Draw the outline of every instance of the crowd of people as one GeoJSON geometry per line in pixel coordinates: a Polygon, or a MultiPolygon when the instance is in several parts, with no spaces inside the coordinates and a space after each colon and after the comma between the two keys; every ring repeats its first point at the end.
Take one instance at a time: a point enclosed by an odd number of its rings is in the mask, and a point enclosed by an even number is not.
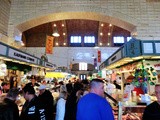
{"type": "MultiPolygon", "coordinates": [[[[42,81],[41,83],[37,83],[35,79],[35,76],[31,76],[31,81],[25,85],[22,89],[18,89],[17,87],[12,86],[12,88],[9,88],[9,83],[6,84],[2,83],[3,87],[7,86],[5,90],[6,95],[4,99],[0,103],[0,120],[114,120],[114,116],[112,108],[110,104],[105,97],[104,92],[104,81],[100,79],[92,79],[91,81],[85,80],[75,80],[72,83],[69,79],[67,83],[62,82],[56,83],[59,87],[58,91],[59,95],[58,99],[54,98],[51,91],[46,89],[47,85],[47,82],[42,81]],[[16,102],[19,94],[20,94],[24,97],[25,101],[23,105],[22,110],[19,110],[16,102]],[[37,94],[35,90],[35,85],[38,89],[39,93],[37,94]]],[[[160,111],[159,113],[160,105],[160,85],[156,85],[155,90],[158,101],[154,102],[147,106],[144,112],[143,116],[143,120],[148,120],[151,118],[155,118],[152,120],[159,120],[160,118],[160,111]]]]}

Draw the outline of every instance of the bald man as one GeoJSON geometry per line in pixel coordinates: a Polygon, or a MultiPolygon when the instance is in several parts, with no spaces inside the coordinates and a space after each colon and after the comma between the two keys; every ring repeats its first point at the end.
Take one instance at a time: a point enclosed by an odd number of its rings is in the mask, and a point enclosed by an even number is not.
{"type": "Polygon", "coordinates": [[[77,110],[77,117],[76,115],[77,120],[114,120],[114,118],[111,106],[110,105],[104,97],[104,84],[102,80],[98,79],[93,79],[90,84],[90,93],[87,94],[79,100],[77,110]]]}

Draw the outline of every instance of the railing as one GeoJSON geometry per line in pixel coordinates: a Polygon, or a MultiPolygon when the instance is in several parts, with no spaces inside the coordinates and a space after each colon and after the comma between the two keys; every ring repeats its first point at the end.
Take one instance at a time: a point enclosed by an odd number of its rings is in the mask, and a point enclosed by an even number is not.
{"type": "Polygon", "coordinates": [[[105,97],[107,97],[114,102],[115,105],[118,106],[118,101],[115,99],[110,95],[106,92],[103,93],[107,96],[105,97]]]}

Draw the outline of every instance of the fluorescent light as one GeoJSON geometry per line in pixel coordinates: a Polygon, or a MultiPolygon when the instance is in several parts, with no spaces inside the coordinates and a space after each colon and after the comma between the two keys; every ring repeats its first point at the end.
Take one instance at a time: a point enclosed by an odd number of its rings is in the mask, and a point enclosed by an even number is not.
{"type": "Polygon", "coordinates": [[[150,57],[154,59],[159,58],[160,60],[160,56],[153,56],[155,57],[150,57]]]}
{"type": "Polygon", "coordinates": [[[143,57],[141,56],[137,57],[131,58],[136,60],[140,59],[143,59],[143,57]]]}
{"type": "Polygon", "coordinates": [[[127,62],[132,61],[134,60],[131,59],[127,59],[123,61],[129,61],[127,62]]]}

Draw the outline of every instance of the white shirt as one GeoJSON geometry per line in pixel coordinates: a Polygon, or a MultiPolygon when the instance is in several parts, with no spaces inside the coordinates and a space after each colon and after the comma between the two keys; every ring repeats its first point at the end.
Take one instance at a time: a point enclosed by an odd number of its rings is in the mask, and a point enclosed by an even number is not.
{"type": "Polygon", "coordinates": [[[66,100],[62,98],[60,98],[57,103],[56,110],[56,119],[54,120],[64,120],[65,110],[65,108],[66,100]]]}

